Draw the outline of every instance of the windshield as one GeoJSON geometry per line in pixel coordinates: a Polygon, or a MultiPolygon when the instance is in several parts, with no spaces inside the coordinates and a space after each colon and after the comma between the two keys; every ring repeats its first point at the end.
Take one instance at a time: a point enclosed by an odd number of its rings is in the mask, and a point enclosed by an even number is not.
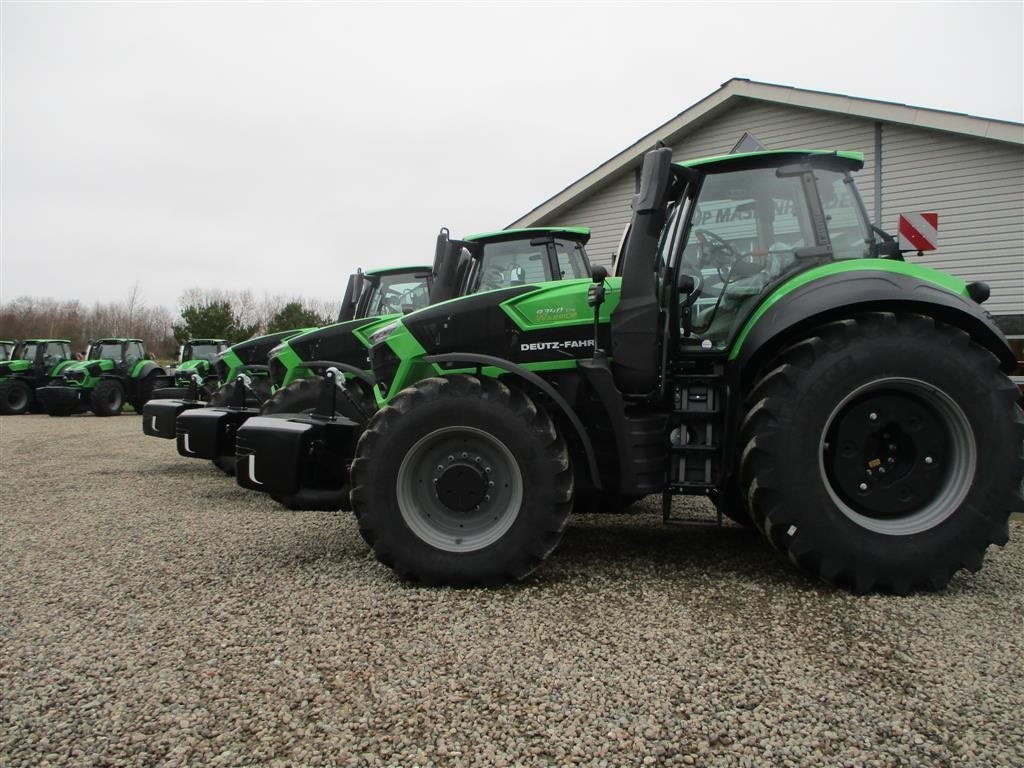
{"type": "Polygon", "coordinates": [[[818,169],[814,172],[829,233],[834,259],[866,258],[872,255],[873,234],[868,223],[866,211],[849,174],[818,169]]]}
{"type": "Polygon", "coordinates": [[[23,345],[19,355],[18,354],[19,359],[34,361],[37,353],[38,345],[35,343],[27,343],[23,345]]]}
{"type": "Polygon", "coordinates": [[[195,344],[186,346],[182,358],[182,363],[191,360],[204,360],[209,361],[226,348],[226,344],[195,344]]]}
{"type": "Polygon", "coordinates": [[[11,359],[11,354],[14,348],[14,345],[4,344],[0,344],[0,361],[5,361],[11,359]]]}
{"type": "Polygon", "coordinates": [[[400,313],[417,309],[427,306],[429,302],[428,288],[426,276],[414,277],[408,274],[381,275],[372,287],[370,297],[367,303],[366,316],[370,317],[400,313]]]}
{"type": "Polygon", "coordinates": [[[807,200],[799,175],[778,176],[775,167],[709,175],[703,182],[693,213],[691,226],[680,264],[680,273],[694,276],[698,286],[693,305],[693,330],[716,348],[722,348],[727,343],[736,322],[769,285],[785,274],[810,264],[808,259],[798,260],[797,253],[816,244],[807,200]]]}
{"type": "Polygon", "coordinates": [[[587,277],[586,258],[582,244],[566,239],[538,238],[532,241],[527,239],[487,243],[478,248],[467,286],[467,293],[505,288],[566,278],[587,277]],[[559,274],[553,274],[548,250],[549,244],[553,247],[558,258],[559,274]]]}
{"type": "Polygon", "coordinates": [[[118,362],[121,360],[122,352],[122,345],[117,342],[99,342],[92,345],[89,350],[87,357],[88,360],[95,360],[106,359],[118,362]]]}

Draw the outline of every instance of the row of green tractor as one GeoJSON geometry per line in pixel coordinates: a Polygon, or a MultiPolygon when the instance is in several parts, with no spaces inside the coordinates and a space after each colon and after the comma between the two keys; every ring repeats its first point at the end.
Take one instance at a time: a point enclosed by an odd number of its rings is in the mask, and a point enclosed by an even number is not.
{"type": "Polygon", "coordinates": [[[1024,417],[1012,379],[1016,358],[984,306],[989,287],[907,262],[896,241],[871,224],[852,177],[864,165],[860,153],[805,150],[767,151],[674,162],[667,148],[646,154],[629,226],[611,272],[586,261],[587,229],[512,230],[455,240],[443,230],[416,302],[404,291],[390,313],[368,311],[338,325],[285,337],[268,352],[269,397],[258,403],[251,373],[239,372],[217,404],[197,396],[149,402],[142,423],[147,434],[175,439],[180,455],[214,461],[243,487],[268,494],[289,508],[348,509],[378,560],[404,578],[434,585],[494,585],[526,577],[556,548],[574,509],[613,511],[647,495],[660,496],[665,524],[677,523],[671,500],[680,495],[708,497],[721,515],[755,529],[792,564],[815,577],[855,592],[941,590],[959,569],[979,570],[988,546],[1007,542],[1009,514],[1024,507],[1024,417]]]}

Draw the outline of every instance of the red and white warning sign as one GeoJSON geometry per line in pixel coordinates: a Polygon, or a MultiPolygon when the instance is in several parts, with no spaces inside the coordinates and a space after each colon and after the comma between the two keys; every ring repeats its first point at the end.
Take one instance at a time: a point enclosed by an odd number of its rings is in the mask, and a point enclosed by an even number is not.
{"type": "Polygon", "coordinates": [[[938,247],[938,213],[932,212],[908,213],[900,214],[898,228],[900,251],[922,251],[933,250],[938,247]]]}

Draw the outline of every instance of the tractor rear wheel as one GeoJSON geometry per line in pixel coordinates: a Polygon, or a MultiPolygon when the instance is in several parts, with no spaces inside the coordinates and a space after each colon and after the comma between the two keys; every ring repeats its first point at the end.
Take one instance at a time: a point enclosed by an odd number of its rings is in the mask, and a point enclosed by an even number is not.
{"type": "Polygon", "coordinates": [[[18,415],[28,412],[32,406],[34,398],[31,387],[25,382],[18,379],[10,379],[0,382],[0,414],[7,415],[18,415]]]}
{"type": "Polygon", "coordinates": [[[104,378],[97,383],[90,396],[90,409],[97,416],[105,417],[120,415],[125,399],[125,391],[121,382],[113,378],[104,378]]]}
{"type": "Polygon", "coordinates": [[[573,476],[567,447],[548,416],[526,395],[492,378],[455,375],[424,380],[401,392],[372,418],[357,446],[352,472],[352,500],[360,531],[379,559],[403,577],[431,584],[492,585],[524,577],[536,567],[559,543],[572,507],[573,476]]]}
{"type": "Polygon", "coordinates": [[[960,568],[978,571],[988,545],[1007,542],[1009,513],[1021,507],[1024,470],[1024,415],[1016,405],[1017,389],[999,369],[997,359],[958,328],[915,314],[869,313],[824,325],[780,353],[755,386],[756,398],[743,423],[741,472],[754,521],[771,542],[799,567],[830,582],[861,593],[876,589],[902,594],[918,589],[942,589],[960,568]]]}

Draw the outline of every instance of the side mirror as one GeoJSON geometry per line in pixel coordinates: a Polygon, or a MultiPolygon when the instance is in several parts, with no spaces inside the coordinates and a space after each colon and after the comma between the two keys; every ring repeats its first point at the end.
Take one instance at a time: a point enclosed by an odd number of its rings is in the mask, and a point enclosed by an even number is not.
{"type": "Polygon", "coordinates": [[[594,283],[604,283],[608,276],[608,271],[604,266],[598,265],[593,265],[591,268],[591,278],[594,283]]]}

